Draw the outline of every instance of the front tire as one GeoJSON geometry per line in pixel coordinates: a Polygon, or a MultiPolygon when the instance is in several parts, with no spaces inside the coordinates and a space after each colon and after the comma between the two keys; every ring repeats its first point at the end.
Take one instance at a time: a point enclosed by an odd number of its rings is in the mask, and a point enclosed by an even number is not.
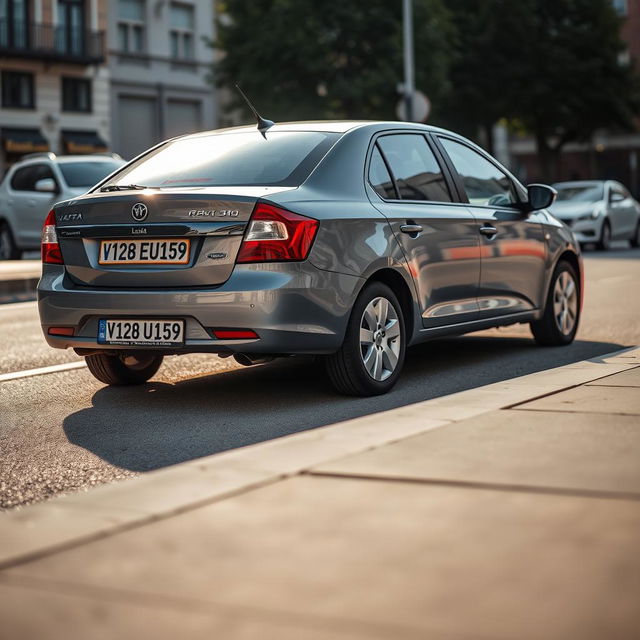
{"type": "Polygon", "coordinates": [[[372,282],[365,287],[358,297],[353,307],[345,335],[344,341],[339,351],[326,357],[325,362],[328,375],[333,385],[341,394],[358,396],[372,396],[386,393],[395,385],[403,367],[406,343],[405,324],[402,309],[396,296],[388,286],[379,282],[372,282]]]}
{"type": "Polygon", "coordinates": [[[609,251],[611,244],[611,227],[609,221],[605,220],[603,223],[600,238],[596,244],[597,250],[602,251],[609,251]]]}
{"type": "Polygon", "coordinates": [[[130,355],[117,354],[111,355],[102,353],[84,357],[89,370],[96,379],[108,385],[132,385],[141,384],[149,380],[158,370],[163,360],[163,356],[154,354],[130,355]]]}
{"type": "Polygon", "coordinates": [[[545,346],[561,346],[570,344],[574,339],[577,331],[580,317],[580,301],[579,280],[575,268],[569,262],[562,260],[556,266],[550,285],[542,317],[530,324],[535,341],[539,344],[545,346]]]}
{"type": "Polygon", "coordinates": [[[5,221],[0,224],[0,260],[19,260],[22,252],[17,247],[14,240],[13,235],[9,226],[5,221]]]}

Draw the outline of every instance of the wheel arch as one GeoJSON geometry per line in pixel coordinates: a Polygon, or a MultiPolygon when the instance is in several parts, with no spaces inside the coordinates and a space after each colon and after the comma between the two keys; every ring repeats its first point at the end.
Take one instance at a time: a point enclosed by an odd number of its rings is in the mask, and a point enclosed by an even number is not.
{"type": "Polygon", "coordinates": [[[395,293],[402,308],[403,315],[405,320],[405,330],[407,338],[407,344],[411,343],[415,327],[415,301],[410,286],[403,275],[393,268],[387,267],[377,270],[369,275],[363,287],[370,282],[376,281],[387,285],[395,293]]]}
{"type": "Polygon", "coordinates": [[[558,257],[554,265],[554,273],[560,261],[567,261],[575,270],[578,276],[578,284],[580,308],[582,309],[584,285],[584,275],[581,257],[573,251],[569,249],[565,249],[558,257]]]}

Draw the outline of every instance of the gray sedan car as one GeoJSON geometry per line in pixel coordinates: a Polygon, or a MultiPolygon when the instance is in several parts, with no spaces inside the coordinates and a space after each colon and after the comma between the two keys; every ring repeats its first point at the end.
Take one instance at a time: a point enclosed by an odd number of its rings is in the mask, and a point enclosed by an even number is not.
{"type": "Polygon", "coordinates": [[[579,247],[570,230],[546,211],[556,192],[543,184],[524,187],[502,166],[473,143],[449,131],[423,125],[392,122],[315,122],[278,124],[262,132],[245,127],[188,135],[157,145],[84,195],[54,206],[43,227],[43,274],[37,291],[43,332],[52,348],[73,348],[84,357],[93,376],[110,385],[143,383],[157,371],[164,355],[203,352],[235,357],[241,364],[256,364],[284,355],[319,354],[330,378],[339,391],[359,396],[388,392],[400,375],[407,346],[440,336],[461,334],[495,326],[529,322],[535,339],[543,345],[566,345],[576,336],[582,300],[582,267],[579,247]]]}
{"type": "Polygon", "coordinates": [[[584,181],[562,182],[552,185],[558,192],[556,200],[550,209],[553,214],[571,228],[576,238],[581,244],[594,243],[599,250],[609,250],[612,240],[629,240],[632,247],[640,247],[640,205],[623,185],[616,181],[608,180],[606,181],[584,181]]]}

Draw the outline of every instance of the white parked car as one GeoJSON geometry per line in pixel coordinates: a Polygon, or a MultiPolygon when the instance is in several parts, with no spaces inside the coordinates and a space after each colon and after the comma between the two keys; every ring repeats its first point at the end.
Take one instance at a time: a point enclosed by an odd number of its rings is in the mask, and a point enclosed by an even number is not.
{"type": "Polygon", "coordinates": [[[19,259],[23,251],[39,250],[43,222],[55,203],[81,195],[125,163],[117,154],[107,155],[89,155],[57,156],[52,153],[39,153],[26,156],[10,168],[0,184],[0,260],[19,259]]]}
{"type": "Polygon", "coordinates": [[[640,246],[640,205],[623,185],[616,181],[609,180],[605,181],[578,181],[554,183],[553,187],[558,191],[556,199],[550,209],[554,216],[569,226],[580,244],[595,243],[599,250],[608,250],[612,240],[629,240],[634,247],[640,246]]]}

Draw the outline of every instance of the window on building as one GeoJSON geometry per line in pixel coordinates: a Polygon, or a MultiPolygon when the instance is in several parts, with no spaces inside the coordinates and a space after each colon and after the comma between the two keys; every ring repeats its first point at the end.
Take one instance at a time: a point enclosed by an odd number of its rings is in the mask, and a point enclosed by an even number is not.
{"type": "Polygon", "coordinates": [[[627,16],[628,12],[628,5],[627,0],[612,0],[613,7],[619,15],[623,16],[627,16]]]}
{"type": "Polygon", "coordinates": [[[62,77],[62,110],[69,112],[91,112],[92,108],[91,91],[91,80],[83,78],[62,77]]]}
{"type": "Polygon", "coordinates": [[[34,88],[34,77],[31,73],[7,71],[2,71],[2,106],[6,108],[31,109],[35,109],[34,88]]]}
{"type": "Polygon", "coordinates": [[[170,10],[170,38],[171,56],[175,59],[194,59],[194,6],[180,3],[172,3],[170,10]]]}
{"type": "Polygon", "coordinates": [[[131,53],[143,53],[145,49],[145,4],[144,0],[119,0],[118,5],[118,44],[120,51],[131,53]]]}
{"type": "Polygon", "coordinates": [[[0,45],[15,48],[23,48],[27,46],[28,40],[29,4],[26,0],[0,0],[0,45]]]}

